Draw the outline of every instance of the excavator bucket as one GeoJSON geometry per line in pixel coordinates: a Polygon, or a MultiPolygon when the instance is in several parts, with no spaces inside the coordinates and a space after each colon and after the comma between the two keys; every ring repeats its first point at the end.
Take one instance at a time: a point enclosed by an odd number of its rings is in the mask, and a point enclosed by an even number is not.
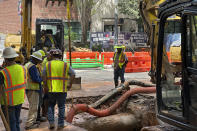
{"type": "MultiPolygon", "coordinates": [[[[60,5],[63,1],[65,6],[67,5],[67,0],[46,0],[46,2],[45,6],[47,6],[50,2],[52,6],[53,6],[55,2],[58,2],[58,6],[60,6],[60,5]]],[[[71,5],[72,5],[73,1],[74,0],[69,0],[71,5]]]]}

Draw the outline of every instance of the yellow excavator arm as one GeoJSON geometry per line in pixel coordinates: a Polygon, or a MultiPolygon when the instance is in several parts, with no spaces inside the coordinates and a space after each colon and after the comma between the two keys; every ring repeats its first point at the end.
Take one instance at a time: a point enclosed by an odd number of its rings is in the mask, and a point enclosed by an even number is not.
{"type": "Polygon", "coordinates": [[[22,33],[21,37],[22,41],[22,48],[21,48],[25,53],[22,54],[27,56],[24,57],[29,58],[31,50],[33,44],[32,37],[32,0],[22,0],[22,19],[23,17],[22,22],[22,30],[21,34],[22,33]]]}

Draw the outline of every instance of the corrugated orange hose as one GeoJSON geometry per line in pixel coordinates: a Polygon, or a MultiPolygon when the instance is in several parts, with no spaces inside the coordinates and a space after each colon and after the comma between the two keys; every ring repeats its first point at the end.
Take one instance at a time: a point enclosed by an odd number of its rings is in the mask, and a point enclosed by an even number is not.
{"type": "Polygon", "coordinates": [[[75,115],[79,112],[86,112],[91,114],[92,115],[100,117],[108,116],[112,114],[112,112],[114,112],[128,97],[135,94],[142,93],[154,93],[156,92],[156,88],[154,87],[146,87],[142,88],[134,88],[128,91],[121,96],[113,105],[106,109],[102,110],[97,110],[88,106],[87,104],[78,104],[73,106],[68,113],[67,118],[66,116],[66,121],[70,123],[72,122],[74,115],[75,115]]]}

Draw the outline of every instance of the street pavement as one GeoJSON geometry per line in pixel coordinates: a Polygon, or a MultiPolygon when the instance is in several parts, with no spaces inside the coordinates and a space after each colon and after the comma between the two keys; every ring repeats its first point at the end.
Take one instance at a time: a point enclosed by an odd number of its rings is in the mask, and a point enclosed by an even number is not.
{"type": "MultiPolygon", "coordinates": [[[[68,97],[66,98],[75,97],[80,97],[95,96],[104,95],[108,92],[114,88],[113,74],[113,70],[112,68],[101,70],[99,68],[97,69],[74,70],[76,71],[76,77],[81,77],[82,81],[81,88],[81,90],[77,90],[69,91],[68,93],[68,97]]],[[[125,73],[125,80],[136,80],[149,82],[149,79],[148,72],[142,72],[140,73],[125,73]]]]}
{"type": "MultiPolygon", "coordinates": [[[[113,89],[114,89],[113,74],[113,69],[111,68],[106,69],[102,70],[99,68],[95,68],[97,69],[89,69],[75,70],[76,72],[76,77],[81,77],[81,81],[82,81],[81,85],[81,89],[79,90],[68,91],[68,96],[67,98],[77,97],[81,97],[96,96],[104,95],[113,89]]],[[[125,73],[125,79],[128,80],[137,80],[147,82],[149,82],[149,79],[148,72],[143,72],[141,73],[125,73]]],[[[21,118],[23,122],[21,124],[21,131],[24,131],[25,122],[27,118],[28,112],[27,110],[22,110],[21,113],[21,118]]],[[[44,127],[36,130],[34,131],[41,131],[45,129],[47,130],[46,126],[48,126],[48,123],[46,122],[42,124],[41,127],[44,127]]],[[[0,131],[5,131],[5,130],[2,122],[0,118],[0,131]]],[[[28,102],[27,99],[23,105],[24,107],[28,107],[28,102]]],[[[57,117],[57,109],[56,111],[56,119],[57,117]]]]}

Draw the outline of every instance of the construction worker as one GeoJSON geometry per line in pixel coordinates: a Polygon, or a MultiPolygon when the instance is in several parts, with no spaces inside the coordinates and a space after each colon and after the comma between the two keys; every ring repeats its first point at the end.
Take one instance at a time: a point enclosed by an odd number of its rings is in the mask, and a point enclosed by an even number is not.
{"type": "Polygon", "coordinates": [[[36,65],[42,62],[42,55],[39,51],[35,52],[31,55],[31,60],[26,64],[24,65],[27,67],[28,73],[28,77],[27,84],[26,93],[29,103],[29,112],[26,124],[25,129],[31,129],[36,128],[40,125],[38,124],[40,123],[36,122],[37,116],[38,107],[39,103],[39,95],[41,88],[40,90],[42,80],[38,69],[37,69],[36,65]]]}
{"type": "MultiPolygon", "coordinates": [[[[42,107],[42,115],[43,117],[47,117],[48,107],[48,92],[44,92],[43,102],[42,107]]],[[[44,66],[45,67],[47,62],[51,61],[51,54],[47,52],[47,55],[44,59],[42,63],[42,66],[44,70],[44,66]]]]}
{"type": "MultiPolygon", "coordinates": [[[[45,116],[42,112],[41,114],[41,107],[43,111],[43,109],[42,106],[44,102],[44,94],[42,86],[43,88],[43,81],[40,86],[42,87],[40,87],[39,96],[39,103],[37,115],[37,122],[44,122],[48,119],[46,119],[46,114],[45,116]]],[[[42,64],[44,61],[41,63],[39,63],[36,65],[40,74],[42,73],[43,68],[42,64]]],[[[42,50],[37,51],[40,52],[42,55],[42,61],[46,56],[46,55],[44,51],[42,50]]]]}
{"type": "MultiPolygon", "coordinates": [[[[5,61],[4,61],[6,66],[0,72],[0,86],[1,88],[5,88],[6,97],[6,101],[8,105],[9,124],[11,129],[11,131],[20,131],[20,115],[22,104],[24,103],[26,83],[26,76],[27,76],[25,67],[22,66],[15,63],[15,59],[18,55],[14,49],[10,47],[8,47],[3,50],[3,54],[2,57],[3,57],[5,61]]],[[[1,101],[2,108],[5,115],[6,115],[5,110],[5,103],[4,103],[1,101]]]]}
{"type": "Polygon", "coordinates": [[[50,124],[49,129],[51,129],[55,128],[54,112],[54,108],[57,101],[59,111],[58,118],[58,129],[60,129],[64,128],[65,107],[66,98],[67,94],[67,88],[68,90],[71,88],[73,79],[74,79],[75,75],[75,73],[73,69],[65,62],[61,60],[62,56],[62,52],[58,49],[54,49],[50,51],[50,52],[52,59],[52,60],[47,63],[46,66],[43,71],[43,78],[45,85],[45,90],[49,92],[48,94],[49,100],[48,114],[48,118],[49,124],[50,124]],[[68,86],[68,79],[70,75],[70,82],[68,86]]]}
{"type": "Polygon", "coordinates": [[[118,80],[119,76],[121,80],[121,85],[123,85],[125,81],[124,75],[125,71],[126,63],[127,65],[128,61],[126,54],[124,52],[125,46],[121,45],[118,45],[114,46],[114,47],[116,51],[114,54],[113,60],[114,64],[114,78],[115,88],[117,88],[119,83],[118,80]]]}
{"type": "Polygon", "coordinates": [[[45,36],[44,47],[47,47],[48,49],[55,48],[56,47],[56,43],[57,43],[54,36],[53,35],[53,31],[51,29],[47,29],[46,32],[45,36]]]}

